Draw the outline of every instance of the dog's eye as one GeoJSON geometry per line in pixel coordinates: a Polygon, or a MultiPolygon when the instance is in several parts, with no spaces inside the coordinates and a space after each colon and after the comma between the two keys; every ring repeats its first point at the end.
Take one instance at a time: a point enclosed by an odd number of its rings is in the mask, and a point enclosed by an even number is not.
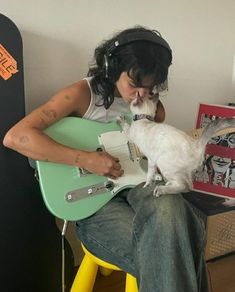
{"type": "Polygon", "coordinates": [[[159,94],[157,93],[155,94],[154,94],[148,97],[149,99],[150,100],[154,100],[152,101],[157,102],[159,98],[159,94]]]}
{"type": "Polygon", "coordinates": [[[151,96],[153,96],[157,94],[158,92],[158,90],[157,86],[155,86],[151,88],[149,94],[151,96]]]}

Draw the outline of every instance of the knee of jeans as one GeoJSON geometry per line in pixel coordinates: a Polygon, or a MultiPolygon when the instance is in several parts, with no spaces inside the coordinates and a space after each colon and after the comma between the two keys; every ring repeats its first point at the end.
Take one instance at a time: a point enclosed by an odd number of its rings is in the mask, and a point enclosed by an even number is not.
{"type": "Polygon", "coordinates": [[[184,200],[181,195],[166,195],[158,198],[154,198],[153,202],[145,202],[136,215],[134,220],[135,230],[136,232],[140,232],[143,227],[149,227],[152,231],[156,228],[163,228],[167,230],[176,228],[178,226],[182,226],[182,224],[186,224],[185,211],[185,205],[184,200]],[[147,206],[147,203],[151,205],[147,206]]]}
{"type": "Polygon", "coordinates": [[[167,225],[167,227],[173,226],[172,223],[181,223],[185,221],[185,205],[184,200],[181,195],[164,195],[166,196],[159,197],[157,203],[156,201],[155,209],[155,213],[153,214],[154,218],[158,224],[160,223],[166,225],[167,225]]]}
{"type": "Polygon", "coordinates": [[[164,195],[157,198],[155,204],[156,214],[163,214],[169,216],[176,216],[180,215],[180,211],[182,211],[185,207],[184,199],[183,199],[182,195],[178,194],[179,195],[164,195]]]}

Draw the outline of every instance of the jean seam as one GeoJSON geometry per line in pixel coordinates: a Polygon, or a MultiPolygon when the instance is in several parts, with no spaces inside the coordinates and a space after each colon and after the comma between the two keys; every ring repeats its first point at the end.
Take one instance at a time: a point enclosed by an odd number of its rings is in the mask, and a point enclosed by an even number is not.
{"type": "MultiPolygon", "coordinates": [[[[198,284],[198,289],[200,289],[202,278],[201,280],[202,275],[201,275],[200,271],[202,271],[202,267],[204,262],[205,262],[205,249],[207,241],[207,234],[208,230],[206,221],[206,215],[199,209],[194,205],[185,200],[190,209],[193,211],[198,218],[199,223],[200,221],[201,233],[203,233],[203,236],[199,242],[199,250],[201,251],[200,256],[201,254],[198,266],[196,271],[196,275],[198,284]]],[[[200,292],[200,290],[198,291],[200,292]]]]}

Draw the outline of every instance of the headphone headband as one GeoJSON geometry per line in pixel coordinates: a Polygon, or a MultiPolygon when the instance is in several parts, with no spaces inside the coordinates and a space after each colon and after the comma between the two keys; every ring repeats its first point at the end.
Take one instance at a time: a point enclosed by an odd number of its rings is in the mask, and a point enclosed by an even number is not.
{"type": "Polygon", "coordinates": [[[118,37],[111,45],[107,51],[107,57],[111,57],[117,48],[133,42],[139,41],[143,41],[150,42],[154,44],[159,45],[167,49],[171,57],[172,55],[172,51],[169,45],[161,36],[159,32],[145,31],[140,31],[138,32],[131,32],[125,35],[121,36],[118,37]]]}
{"type": "Polygon", "coordinates": [[[169,58],[170,64],[172,60],[172,51],[168,43],[162,38],[160,33],[157,31],[150,31],[146,30],[148,31],[132,31],[123,35],[117,37],[112,43],[107,50],[107,52],[104,56],[105,77],[108,78],[109,76],[109,70],[110,64],[109,64],[115,51],[120,47],[137,41],[143,41],[158,45],[165,48],[168,51],[170,60],[169,58]]]}

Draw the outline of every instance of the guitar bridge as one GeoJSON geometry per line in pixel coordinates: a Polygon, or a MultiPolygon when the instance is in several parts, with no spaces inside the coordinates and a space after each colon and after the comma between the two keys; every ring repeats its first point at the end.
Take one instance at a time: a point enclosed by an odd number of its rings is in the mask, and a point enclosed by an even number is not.
{"type": "Polygon", "coordinates": [[[111,181],[107,181],[103,183],[101,183],[87,187],[78,189],[68,192],[65,196],[65,200],[70,203],[75,202],[79,200],[84,199],[108,192],[112,191],[114,187],[114,183],[111,181]]]}

